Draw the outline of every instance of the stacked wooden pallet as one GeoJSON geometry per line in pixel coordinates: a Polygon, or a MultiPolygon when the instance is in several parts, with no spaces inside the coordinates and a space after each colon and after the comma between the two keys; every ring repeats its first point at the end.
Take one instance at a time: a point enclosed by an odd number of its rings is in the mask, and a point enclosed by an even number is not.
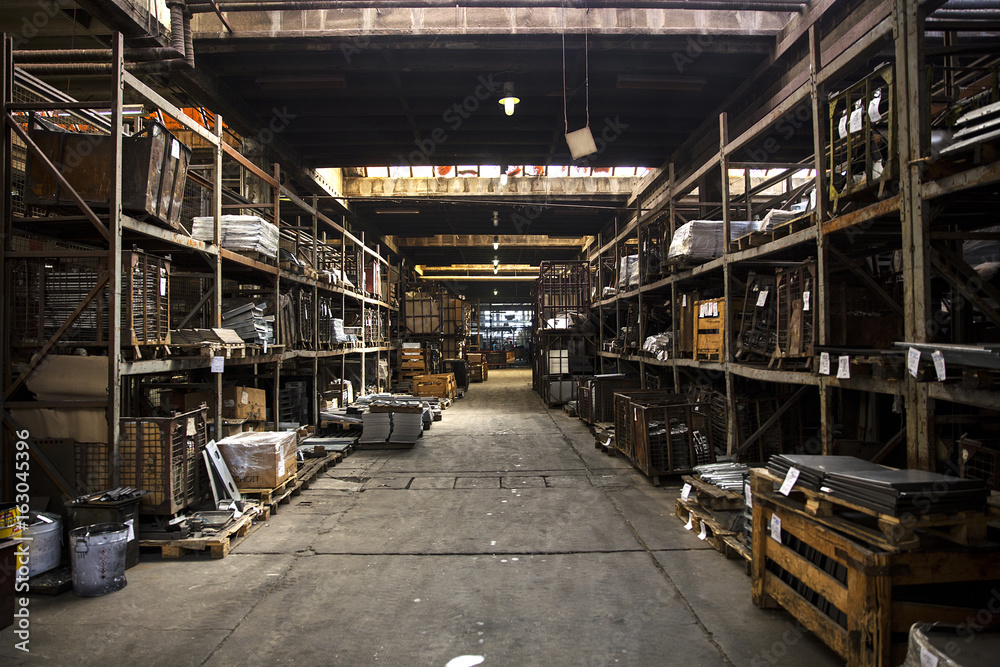
{"type": "Polygon", "coordinates": [[[735,492],[725,490],[705,482],[696,476],[682,476],[685,486],[675,504],[676,515],[684,522],[687,529],[695,532],[700,538],[730,559],[741,558],[749,563],[751,555],[739,531],[734,529],[734,521],[741,520],[744,503],[743,497],[735,492]]]}
{"type": "Polygon", "coordinates": [[[457,396],[457,386],[453,372],[444,374],[428,375],[419,375],[413,378],[413,395],[418,396],[433,396],[445,399],[455,399],[457,396]]]}

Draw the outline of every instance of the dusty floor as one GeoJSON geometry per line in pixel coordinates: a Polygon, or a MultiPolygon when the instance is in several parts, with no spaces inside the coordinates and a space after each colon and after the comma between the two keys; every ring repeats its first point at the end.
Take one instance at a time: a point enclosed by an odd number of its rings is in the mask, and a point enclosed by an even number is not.
{"type": "Polygon", "coordinates": [[[727,560],[697,539],[672,513],[677,488],[654,488],[625,462],[597,451],[586,425],[556,409],[546,409],[530,389],[529,371],[491,371],[489,382],[475,385],[429,431],[413,451],[356,452],[321,478],[224,559],[163,560],[151,553],[127,573],[127,588],[101,598],[32,596],[30,656],[15,650],[11,628],[0,632],[0,660],[7,664],[202,665],[273,664],[320,665],[444,665],[460,655],[484,656],[484,665],[776,665],[822,667],[843,662],[783,612],[758,610],[750,600],[750,581],[739,562],[727,560]]]}

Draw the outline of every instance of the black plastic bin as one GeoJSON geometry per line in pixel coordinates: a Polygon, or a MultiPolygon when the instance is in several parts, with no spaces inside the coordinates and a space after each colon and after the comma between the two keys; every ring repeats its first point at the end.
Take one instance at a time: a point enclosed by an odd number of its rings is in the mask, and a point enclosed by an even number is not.
{"type": "Polygon", "coordinates": [[[69,515],[68,530],[80,527],[104,523],[118,523],[131,527],[126,547],[126,559],[125,564],[126,570],[139,563],[139,543],[137,537],[139,521],[139,507],[142,496],[137,496],[117,501],[86,501],[80,498],[69,501],[66,505],[69,515]]]}
{"type": "Polygon", "coordinates": [[[11,539],[0,540],[0,630],[14,624],[15,603],[16,559],[17,542],[11,539]]]}

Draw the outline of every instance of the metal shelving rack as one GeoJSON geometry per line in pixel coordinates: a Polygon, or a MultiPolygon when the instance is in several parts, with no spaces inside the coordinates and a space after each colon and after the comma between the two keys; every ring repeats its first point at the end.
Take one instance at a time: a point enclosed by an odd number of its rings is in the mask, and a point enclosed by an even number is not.
{"type": "MultiPolygon", "coordinates": [[[[678,352],[678,309],[683,293],[708,288],[728,301],[742,297],[735,275],[765,263],[797,263],[813,257],[817,261],[816,342],[821,348],[831,342],[830,299],[835,274],[863,281],[844,248],[845,240],[885,239],[902,257],[902,300],[888,305],[901,315],[903,330],[899,340],[927,344],[935,294],[930,281],[944,278],[948,289],[963,296],[993,322],[987,299],[999,296],[987,284],[979,294],[969,294],[970,268],[941,246],[967,238],[998,239],[998,235],[975,231],[989,223],[947,226],[935,222],[931,207],[1000,181],[998,163],[956,164],[949,174],[930,173],[929,100],[924,26],[928,7],[916,0],[883,0],[851,15],[852,31],[821,33],[820,21],[830,4],[813,5],[785,28],[769,64],[794,51],[792,46],[808,41],[808,52],[786,68],[791,73],[777,94],[759,104],[759,111],[734,138],[726,112],[705,124],[683,151],[704,157],[681,164],[670,163],[652,175],[630,206],[585,254],[601,287],[604,264],[613,259],[617,268],[625,244],[640,241],[639,230],[650,224],[664,224],[668,241],[692,210],[691,195],[697,187],[696,219],[721,218],[727,241],[734,214],[746,220],[755,202],[747,176],[746,195],[733,196],[729,190],[730,168],[814,169],[818,197],[808,225],[757,247],[735,249],[725,242],[723,256],[661,277],[643,277],[640,286],[603,299],[598,292],[592,305],[598,322],[615,321],[619,327],[628,304],[655,299],[669,302],[673,317],[673,347],[668,359],[603,350],[608,327],[601,326],[598,342],[601,371],[637,372],[647,387],[652,372],[676,388],[702,380],[725,388],[729,415],[727,452],[740,450],[735,436],[734,383],[737,379],[758,380],[789,392],[807,386],[819,402],[819,452],[830,453],[835,435],[834,391],[843,390],[899,398],[904,412],[901,430],[874,456],[879,461],[897,444],[906,441],[906,464],[914,468],[934,468],[936,401],[995,411],[1000,405],[1000,393],[952,382],[934,382],[905,373],[902,378],[836,377],[836,356],[832,375],[767,367],[736,361],[731,317],[721,362],[681,358],[678,352]],[[830,90],[888,48],[894,53],[895,150],[898,154],[900,190],[848,211],[832,207],[828,177],[830,117],[826,109],[830,90]],[[810,109],[813,153],[798,163],[740,163],[736,157],[775,132],[776,125],[800,108],[810,109]],[[703,188],[714,179],[719,202],[707,201],[703,188]]],[[[869,281],[863,284],[878,300],[880,287],[869,281]]],[[[951,424],[962,416],[944,414],[940,423],[951,424]]],[[[639,331],[641,339],[659,331],[639,331]]],[[[640,268],[644,243],[639,243],[640,268]]]]}
{"type": "MultiPolygon", "coordinates": [[[[16,408],[93,408],[106,410],[113,485],[118,483],[120,420],[133,378],[207,370],[210,357],[195,357],[125,358],[121,326],[109,326],[105,352],[115,363],[108,363],[108,399],[75,402],[13,400],[36,365],[56,348],[72,321],[103,288],[107,294],[106,318],[111,324],[121,323],[122,297],[120,288],[123,247],[133,243],[149,244],[171,255],[203,258],[197,273],[211,284],[197,306],[207,327],[221,327],[222,281],[230,275],[251,276],[278,297],[282,285],[293,285],[311,292],[312,321],[316,323],[319,293],[340,298],[340,314],[352,309],[360,313],[363,344],[343,349],[320,349],[317,326],[312,326],[312,344],[225,360],[227,368],[251,370],[253,376],[271,377],[273,422],[279,421],[279,385],[283,365],[296,364],[315,380],[333,369],[342,379],[352,372],[360,380],[362,391],[366,389],[365,362],[389,359],[388,325],[381,327],[383,339],[365,338],[366,310],[386,323],[399,308],[390,304],[379,283],[370,294],[365,291],[363,266],[374,263],[389,267],[379,245],[372,248],[348,230],[346,218],[336,222],[319,209],[317,197],[308,202],[282,183],[278,164],[269,174],[223,140],[223,119],[216,114],[213,131],[207,129],[126,70],[124,37],[114,34],[107,101],[76,102],[59,93],[53,102],[17,102],[14,95],[15,65],[12,39],[3,39],[2,79],[4,111],[0,158],[5,193],[13,192],[15,139],[45,165],[76,202],[81,215],[44,219],[50,236],[58,236],[58,224],[78,232],[80,225],[92,225],[90,242],[99,250],[29,251],[12,249],[13,232],[26,223],[16,217],[11,196],[5,197],[2,212],[3,247],[0,256],[0,275],[4,276],[3,306],[0,310],[0,329],[3,333],[3,390],[0,400],[4,422],[3,461],[13,461],[14,433],[19,430],[9,411],[16,408]],[[212,163],[203,165],[211,177],[188,175],[208,192],[210,215],[215,218],[214,242],[200,242],[184,231],[167,228],[126,215],[122,209],[122,183],[123,101],[126,96],[141,98],[143,105],[170,117],[209,148],[212,163]],[[107,273],[58,330],[27,359],[15,359],[12,354],[10,328],[10,261],[23,258],[92,257],[106,261],[107,273]],[[14,116],[34,112],[89,113],[101,111],[108,120],[107,134],[112,143],[110,203],[107,212],[98,213],[86,204],[39,150],[14,116]],[[354,289],[291,273],[273,265],[220,247],[222,211],[252,211],[276,223],[283,234],[312,239],[310,252],[315,266],[321,252],[334,254],[344,268],[347,253],[358,253],[360,283],[354,289]],[[250,203],[223,185],[224,160],[259,179],[270,188],[270,203],[250,203]],[[295,215],[300,224],[291,225],[284,221],[295,215]]],[[[75,484],[63,477],[32,441],[31,454],[38,465],[66,496],[76,496],[75,484]]],[[[216,410],[209,418],[220,434],[223,372],[213,374],[216,410]]],[[[13,489],[13,466],[4,465],[4,489],[13,489]]],[[[318,397],[313,395],[312,416],[319,423],[318,397]]],[[[387,387],[376,378],[375,386],[387,387]]]]}

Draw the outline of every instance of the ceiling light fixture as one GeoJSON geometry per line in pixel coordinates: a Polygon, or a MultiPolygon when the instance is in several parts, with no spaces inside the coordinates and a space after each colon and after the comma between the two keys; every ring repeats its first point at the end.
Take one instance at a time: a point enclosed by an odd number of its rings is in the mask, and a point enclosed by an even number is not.
{"type": "Polygon", "coordinates": [[[494,276],[498,274],[498,267],[495,266],[493,269],[494,276]]]}
{"type": "Polygon", "coordinates": [[[501,163],[500,168],[500,178],[499,180],[501,187],[506,186],[508,182],[508,166],[501,163]]]}
{"type": "Polygon", "coordinates": [[[505,114],[509,116],[513,115],[515,107],[520,101],[514,94],[514,83],[509,81],[503,84],[503,96],[498,102],[503,105],[505,114]]]}
{"type": "Polygon", "coordinates": [[[493,248],[495,251],[498,250],[499,246],[499,240],[498,236],[495,236],[494,239],[493,244],[493,248]]]}
{"type": "Polygon", "coordinates": [[[497,211],[493,211],[493,225],[494,227],[498,227],[499,223],[499,212],[497,211]]]}
{"type": "Polygon", "coordinates": [[[499,261],[497,257],[494,257],[493,262],[494,267],[497,267],[499,262],[499,261]]]}
{"type": "Polygon", "coordinates": [[[499,290],[495,289],[493,291],[494,296],[496,296],[498,295],[498,291],[499,290]]]}

